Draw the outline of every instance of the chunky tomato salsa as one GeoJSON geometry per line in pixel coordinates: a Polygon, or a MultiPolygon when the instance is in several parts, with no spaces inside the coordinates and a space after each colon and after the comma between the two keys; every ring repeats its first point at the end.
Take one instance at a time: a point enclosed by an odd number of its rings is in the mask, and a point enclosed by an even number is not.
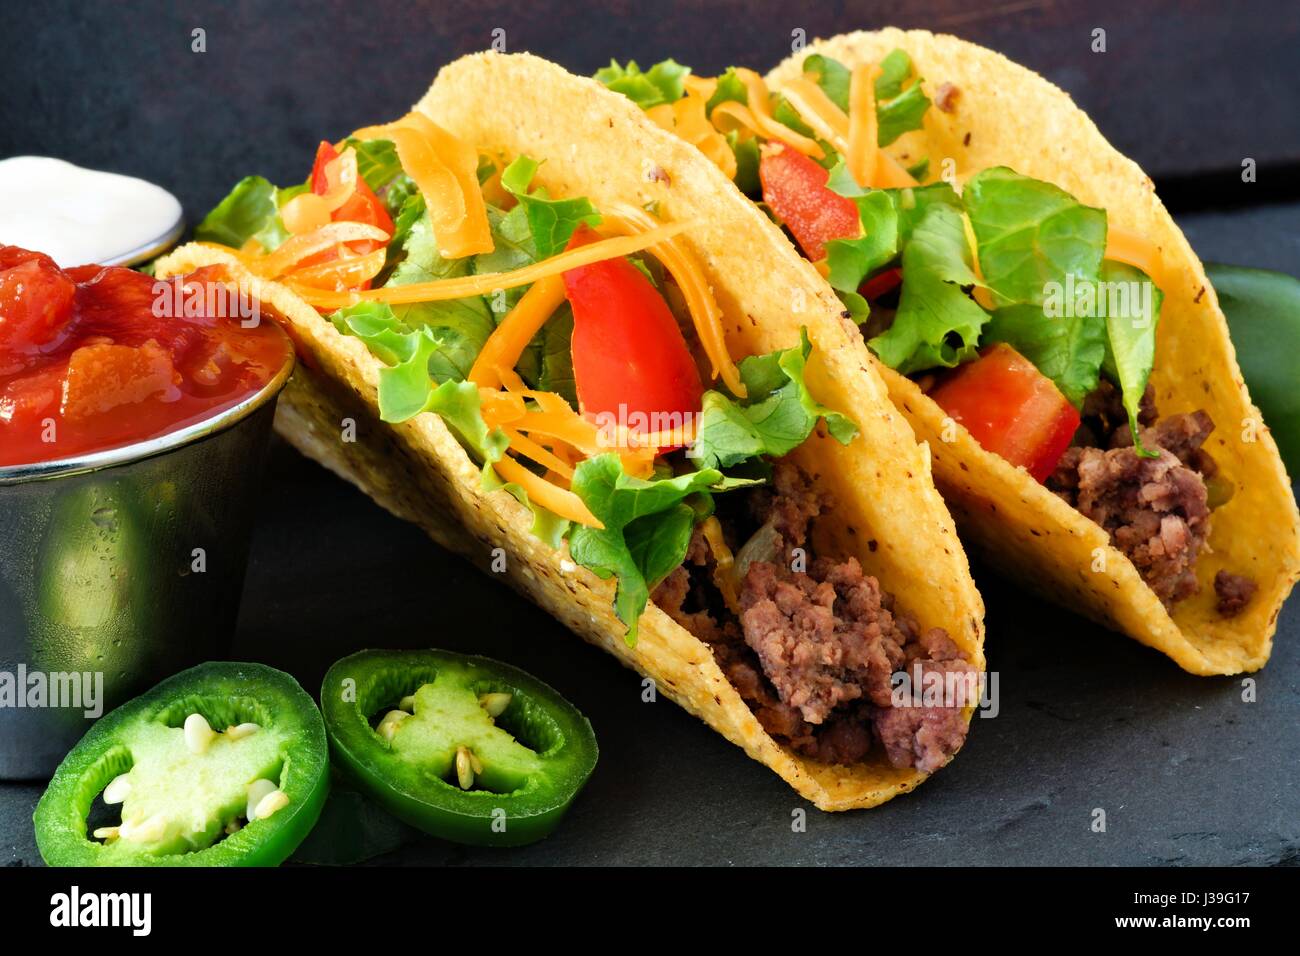
{"type": "Polygon", "coordinates": [[[202,270],[182,279],[163,282],[126,268],[88,265],[64,270],[46,255],[10,246],[0,246],[0,466],[64,459],[161,436],[196,423],[246,399],[267,384],[284,365],[292,347],[285,335],[257,304],[227,287],[218,271],[202,270]]]}

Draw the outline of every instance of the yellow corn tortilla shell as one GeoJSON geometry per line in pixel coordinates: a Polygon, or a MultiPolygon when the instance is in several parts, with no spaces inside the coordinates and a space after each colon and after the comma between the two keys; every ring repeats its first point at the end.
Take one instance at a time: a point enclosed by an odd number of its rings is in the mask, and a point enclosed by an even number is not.
{"type": "MultiPolygon", "coordinates": [[[[794,346],[802,324],[815,345],[808,381],[820,401],[853,417],[862,432],[848,447],[816,432],[793,456],[838,503],[831,519],[813,529],[818,548],[856,556],[924,627],[944,627],[976,668],[983,671],[983,609],[952,522],[930,476],[929,456],[892,404],[855,327],[844,324],[839,301],[771,223],[695,150],[655,126],[626,98],[531,55],[479,54],[446,66],[417,108],[467,142],[543,161],[537,179],[555,195],[586,196],[599,208],[616,202],[657,203],[661,218],[699,222],[684,238],[705,269],[727,320],[728,345],[735,357],[794,346]]],[[[612,607],[613,582],[602,581],[529,533],[531,513],[507,493],[482,491],[479,470],[438,416],[426,413],[398,425],[378,421],[377,386],[382,365],[358,339],[345,335],[283,286],[258,281],[239,268],[229,250],[191,243],[157,263],[160,277],[218,262],[292,323],[303,359],[280,402],[276,428],[299,449],[358,486],[388,510],[423,527],[438,542],[488,569],[496,547],[507,551],[507,580],[573,630],[656,683],[658,690],[698,716],[825,811],[874,806],[918,785],[926,774],[891,767],[877,749],[871,761],[847,768],[812,762],[775,743],[715,664],[711,649],[652,605],[642,615],[637,646],[629,649],[612,607]],[[355,422],[355,442],[340,440],[345,418],[355,422]]]]}
{"type": "Polygon", "coordinates": [[[1251,403],[1216,296],[1197,257],[1155,193],[1153,183],[1137,165],[1117,152],[1066,93],[1031,71],[989,50],[951,36],[890,28],[816,41],[775,68],[767,78],[774,90],[800,73],[804,57],[819,52],[850,66],[878,62],[896,47],[908,52],[932,95],[942,82],[956,85],[955,112],[928,110],[926,129],[904,144],[911,162],[929,154],[933,176],[948,157],[955,161],[957,180],[996,164],[1059,185],[1085,204],[1106,208],[1111,223],[1149,238],[1160,248],[1166,277],[1152,381],[1161,415],[1205,409],[1217,426],[1205,446],[1236,490],[1230,502],[1214,511],[1208,543],[1196,566],[1201,592],[1167,610],[1125,556],[1110,546],[1107,533],[1021,470],[985,450],[959,425],[955,442],[942,441],[946,414],[909,379],[877,363],[895,404],[931,447],[936,480],[968,542],[995,565],[1049,597],[1161,651],[1193,674],[1229,674],[1258,669],[1267,662],[1280,609],[1300,573],[1300,520],[1286,470],[1258,409],[1251,403]],[[1254,578],[1260,589],[1238,617],[1218,614],[1212,581],[1220,568],[1254,578]]]}

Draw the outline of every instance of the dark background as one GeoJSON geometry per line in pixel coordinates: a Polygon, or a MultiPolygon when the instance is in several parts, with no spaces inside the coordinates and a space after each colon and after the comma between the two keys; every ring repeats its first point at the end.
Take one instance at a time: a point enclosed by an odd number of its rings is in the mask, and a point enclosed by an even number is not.
{"type": "MultiPolygon", "coordinates": [[[[641,704],[639,679],[501,586],[448,555],[346,485],[279,444],[273,453],[233,655],[286,668],[313,689],[331,661],[361,646],[440,646],[501,656],[554,684],[590,716],[602,744],[601,763],[563,828],[545,843],[515,851],[472,850],[421,839],[381,859],[393,863],[846,864],[1297,864],[1300,860],[1300,614],[1294,602],[1281,615],[1273,661],[1256,679],[1258,702],[1242,703],[1242,678],[1195,678],[1152,651],[1043,604],[977,566],[976,574],[988,607],[988,658],[1000,678],[1001,713],[978,721],[958,759],[915,793],[868,812],[821,815],[763,767],[670,703],[641,704]],[[790,832],[796,808],[808,810],[807,833],[790,832]],[[1107,832],[1090,831],[1094,808],[1107,811],[1107,832]]],[[[46,3],[4,12],[0,35],[0,157],[31,152],[152,179],[176,193],[194,222],[241,176],[257,171],[282,184],[302,180],[318,140],[397,116],[422,94],[440,64],[488,45],[501,27],[509,50],[530,50],[587,73],[614,56],[651,62],[670,54],[709,75],[736,61],[764,69],[788,53],[793,28],[811,37],[893,24],[951,32],[998,49],[1069,90],[1118,148],[1143,164],[1203,258],[1300,273],[1300,131],[1295,64],[1300,18],[1295,4],[987,2],[781,4],[767,0],[688,4],[615,1],[598,12],[559,2],[315,3],[46,3]],[[1239,166],[1249,156],[1260,166],[1258,183],[1242,184],[1239,166]],[[207,53],[192,53],[190,30],[206,29],[207,53]],[[1089,50],[1096,27],[1107,30],[1107,54],[1089,50]]],[[[28,815],[42,787],[3,784],[0,788],[0,863],[38,863],[28,815]]]]}

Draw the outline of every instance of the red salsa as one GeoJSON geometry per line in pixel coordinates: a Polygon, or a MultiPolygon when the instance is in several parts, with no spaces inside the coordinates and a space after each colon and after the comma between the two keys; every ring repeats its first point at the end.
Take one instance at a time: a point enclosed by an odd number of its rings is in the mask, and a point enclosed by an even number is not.
{"type": "Polygon", "coordinates": [[[254,395],[282,369],[293,346],[266,309],[226,285],[219,270],[203,269],[183,278],[163,281],[123,267],[84,266],[61,270],[48,255],[0,245],[0,466],[65,459],[158,437],[202,421],[254,395]]]}

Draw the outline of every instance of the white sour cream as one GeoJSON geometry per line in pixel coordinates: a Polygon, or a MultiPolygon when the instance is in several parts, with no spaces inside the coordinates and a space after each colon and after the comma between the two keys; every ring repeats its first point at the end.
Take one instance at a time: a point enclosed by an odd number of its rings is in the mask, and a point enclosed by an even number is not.
{"type": "Polygon", "coordinates": [[[175,243],[183,227],[183,212],[179,201],[167,190],[139,178],[87,169],[59,159],[34,156],[22,156],[0,160],[0,242],[49,254],[62,268],[85,264],[130,264],[146,260],[175,243]]]}

